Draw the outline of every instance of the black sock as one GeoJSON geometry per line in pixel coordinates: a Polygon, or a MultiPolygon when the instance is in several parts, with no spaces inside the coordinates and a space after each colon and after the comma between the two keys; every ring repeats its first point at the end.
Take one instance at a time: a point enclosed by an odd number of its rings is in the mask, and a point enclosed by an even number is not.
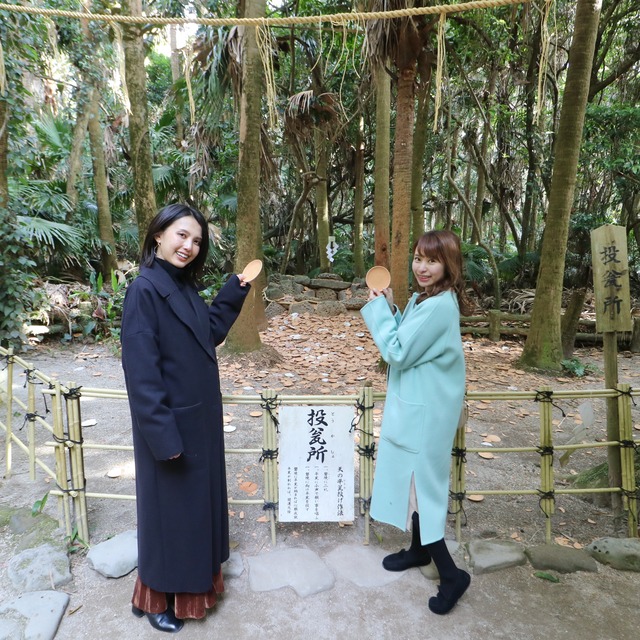
{"type": "Polygon", "coordinates": [[[458,570],[453,559],[450,554],[445,542],[444,538],[436,542],[425,545],[428,550],[440,576],[441,583],[444,584],[457,582],[458,574],[458,570]]]}

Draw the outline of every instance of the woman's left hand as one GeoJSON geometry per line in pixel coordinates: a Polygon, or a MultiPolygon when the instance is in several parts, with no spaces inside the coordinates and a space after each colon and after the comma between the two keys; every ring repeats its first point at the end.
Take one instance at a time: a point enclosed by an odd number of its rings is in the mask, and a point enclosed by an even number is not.
{"type": "Polygon", "coordinates": [[[248,283],[246,282],[244,274],[237,274],[237,276],[240,282],[240,286],[242,287],[246,287],[248,283]]]}

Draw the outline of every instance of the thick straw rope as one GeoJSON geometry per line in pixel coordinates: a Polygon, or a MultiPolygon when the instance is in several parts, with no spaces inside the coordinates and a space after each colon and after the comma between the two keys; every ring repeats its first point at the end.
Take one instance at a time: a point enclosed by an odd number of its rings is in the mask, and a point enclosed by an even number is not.
{"type": "Polygon", "coordinates": [[[111,23],[168,25],[173,24],[199,24],[211,26],[220,26],[253,25],[266,27],[317,24],[318,22],[343,23],[351,21],[383,20],[424,15],[447,14],[474,10],[500,7],[529,2],[529,0],[476,0],[471,2],[449,5],[440,5],[429,7],[417,7],[390,11],[341,13],[310,16],[297,16],[278,18],[186,18],[151,16],[135,16],[100,14],[85,12],[76,12],[0,3],[0,10],[36,15],[83,19],[111,23]]]}

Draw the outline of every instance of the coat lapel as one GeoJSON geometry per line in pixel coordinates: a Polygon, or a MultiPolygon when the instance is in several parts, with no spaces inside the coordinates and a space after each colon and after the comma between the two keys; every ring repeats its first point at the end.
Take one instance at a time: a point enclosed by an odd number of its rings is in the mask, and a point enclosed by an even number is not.
{"type": "Polygon", "coordinates": [[[171,309],[178,319],[190,329],[199,343],[209,356],[215,360],[215,355],[209,337],[208,315],[204,306],[200,304],[192,306],[171,277],[163,268],[154,264],[152,267],[141,269],[140,275],[151,282],[162,297],[166,299],[171,309]]]}

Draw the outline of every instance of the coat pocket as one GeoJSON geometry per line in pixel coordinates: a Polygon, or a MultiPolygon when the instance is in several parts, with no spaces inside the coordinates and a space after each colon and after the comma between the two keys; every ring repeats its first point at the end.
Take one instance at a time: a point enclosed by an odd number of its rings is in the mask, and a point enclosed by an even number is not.
{"type": "Polygon", "coordinates": [[[203,452],[203,448],[205,444],[204,432],[203,403],[198,403],[194,405],[172,409],[180,435],[182,439],[184,450],[184,455],[188,457],[196,457],[203,452]]]}
{"type": "Polygon", "coordinates": [[[425,406],[421,404],[406,402],[393,393],[387,397],[384,408],[383,423],[381,431],[381,438],[411,453],[418,453],[422,447],[425,425],[427,419],[425,406]]]}

